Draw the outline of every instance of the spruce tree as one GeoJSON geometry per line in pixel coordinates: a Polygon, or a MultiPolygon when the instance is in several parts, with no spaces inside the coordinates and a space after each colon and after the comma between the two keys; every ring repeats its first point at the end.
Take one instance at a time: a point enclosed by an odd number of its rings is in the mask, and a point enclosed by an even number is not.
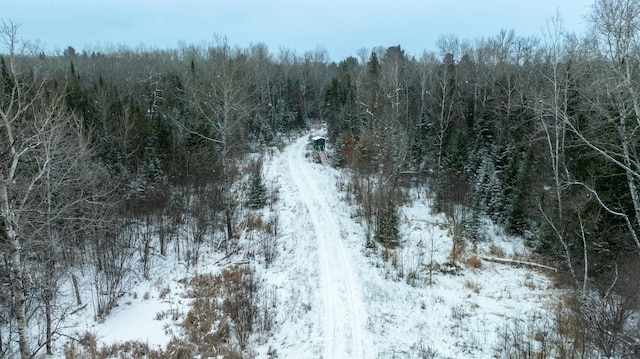
{"type": "Polygon", "coordinates": [[[378,212],[378,215],[376,219],[375,239],[385,245],[393,247],[399,244],[400,235],[399,234],[399,219],[397,207],[393,199],[391,197],[382,200],[383,202],[378,212]]]}
{"type": "Polygon", "coordinates": [[[266,203],[266,188],[263,182],[262,171],[262,162],[263,161],[259,160],[255,162],[253,171],[251,176],[251,180],[249,194],[249,201],[248,205],[253,208],[259,208],[263,207],[266,203]]]}

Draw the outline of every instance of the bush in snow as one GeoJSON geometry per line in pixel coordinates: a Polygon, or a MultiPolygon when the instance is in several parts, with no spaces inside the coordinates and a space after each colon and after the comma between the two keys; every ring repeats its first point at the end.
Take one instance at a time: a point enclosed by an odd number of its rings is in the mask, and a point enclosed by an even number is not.
{"type": "Polygon", "coordinates": [[[181,325],[184,333],[185,342],[175,343],[174,349],[195,347],[195,355],[206,357],[243,357],[242,353],[247,349],[250,341],[250,336],[257,330],[260,316],[258,292],[258,284],[255,278],[253,269],[246,266],[232,266],[218,275],[205,274],[196,276],[187,282],[189,286],[187,296],[193,299],[192,305],[181,325]]]}

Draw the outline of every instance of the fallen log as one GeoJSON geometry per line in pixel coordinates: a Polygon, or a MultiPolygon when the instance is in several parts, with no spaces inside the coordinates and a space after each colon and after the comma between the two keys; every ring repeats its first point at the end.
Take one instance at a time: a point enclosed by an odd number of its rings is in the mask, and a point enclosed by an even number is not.
{"type": "Polygon", "coordinates": [[[480,256],[479,258],[483,260],[496,263],[514,265],[540,269],[549,270],[557,273],[557,269],[553,267],[533,262],[527,261],[516,260],[503,258],[493,257],[480,256]]]}

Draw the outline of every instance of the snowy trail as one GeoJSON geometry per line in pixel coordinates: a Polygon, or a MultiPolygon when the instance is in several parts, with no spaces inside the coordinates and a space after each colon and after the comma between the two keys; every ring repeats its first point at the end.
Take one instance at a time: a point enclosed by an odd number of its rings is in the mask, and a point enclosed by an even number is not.
{"type": "Polygon", "coordinates": [[[364,324],[366,320],[366,312],[359,294],[359,288],[340,234],[340,225],[324,197],[332,194],[322,193],[315,182],[320,174],[314,169],[314,165],[308,162],[304,156],[305,146],[308,142],[308,138],[304,137],[297,140],[289,149],[287,158],[290,174],[295,185],[308,210],[312,222],[318,249],[318,258],[320,266],[321,287],[324,312],[323,320],[324,346],[323,358],[366,358],[365,352],[368,348],[364,341],[366,336],[364,330],[364,324]]]}

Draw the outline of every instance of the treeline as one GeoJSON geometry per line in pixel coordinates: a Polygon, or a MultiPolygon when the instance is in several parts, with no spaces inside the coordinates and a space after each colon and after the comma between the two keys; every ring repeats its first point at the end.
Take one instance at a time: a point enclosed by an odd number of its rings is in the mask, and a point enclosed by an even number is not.
{"type": "Polygon", "coordinates": [[[332,64],[323,50],[300,55],[283,50],[275,56],[262,43],[245,49],[232,46],[223,38],[202,46],[185,46],[175,50],[125,49],[78,53],[71,47],[58,56],[45,55],[19,41],[17,25],[5,23],[1,31],[6,48],[0,62],[0,248],[3,260],[0,269],[0,353],[9,353],[16,342],[24,359],[41,350],[52,351],[53,341],[67,313],[84,303],[76,276],[90,272],[96,318],[106,315],[127,287],[127,278],[134,272],[146,274],[154,251],[163,256],[170,244],[186,262],[194,261],[205,238],[213,238],[213,246],[229,253],[236,249],[242,195],[237,191],[244,154],[283,144],[281,136],[308,128],[311,123],[325,124],[334,150],[334,165],[348,167],[353,175],[349,190],[357,200],[368,229],[367,244],[381,243],[389,247],[400,244],[397,213],[404,189],[424,185],[433,193],[435,206],[453,220],[456,240],[482,241],[480,222],[487,218],[526,238],[542,259],[555,263],[581,293],[596,288],[607,294],[618,290],[630,309],[636,306],[640,221],[638,130],[640,123],[640,6],[629,0],[598,0],[593,8],[588,35],[581,38],[564,31],[559,19],[550,20],[542,37],[518,37],[513,31],[502,31],[495,37],[470,41],[444,35],[437,43],[437,51],[411,57],[399,46],[360,51],[358,55],[332,64]],[[76,291],[77,303],[67,308],[57,300],[62,290],[76,291]],[[178,237],[179,226],[190,226],[193,238],[178,237]]]}
{"type": "MultiPolygon", "coordinates": [[[[627,262],[635,262],[639,253],[640,205],[637,188],[640,171],[637,153],[639,143],[638,130],[640,124],[639,73],[640,6],[624,1],[598,1],[594,8],[591,33],[583,39],[563,31],[559,18],[549,22],[544,38],[522,38],[507,30],[492,38],[472,42],[460,40],[454,36],[442,36],[438,42],[439,53],[425,53],[419,58],[408,56],[400,46],[374,50],[368,57],[345,59],[339,63],[325,93],[324,116],[331,140],[339,150],[337,163],[352,167],[354,174],[354,190],[373,221],[381,204],[399,200],[394,192],[400,184],[427,183],[434,192],[436,206],[454,221],[464,221],[461,235],[475,239],[479,222],[485,216],[517,235],[523,235],[539,254],[580,278],[602,275],[627,262]],[[366,208],[370,200],[376,205],[366,208]]],[[[372,236],[376,235],[376,224],[372,222],[372,236]]]]}
{"type": "MultiPolygon", "coordinates": [[[[523,236],[540,258],[560,269],[559,282],[574,290],[572,299],[565,303],[572,315],[557,320],[572,329],[558,329],[578,344],[570,348],[553,348],[564,351],[561,357],[592,357],[585,348],[596,348],[605,355],[637,355],[637,323],[632,318],[638,307],[638,260],[640,252],[639,148],[640,108],[640,4],[622,0],[598,0],[594,5],[588,34],[582,38],[564,31],[559,18],[550,20],[542,37],[523,38],[505,30],[493,38],[465,41],[452,36],[442,36],[437,43],[438,53],[426,53],[418,58],[406,55],[400,46],[374,50],[370,55],[342,60],[326,90],[324,119],[338,151],[337,163],[352,168],[351,187],[369,230],[367,241],[376,240],[389,248],[400,244],[397,207],[402,203],[404,190],[422,182],[433,193],[436,209],[445,212],[453,226],[454,241],[482,241],[481,222],[488,218],[514,234],[523,236]]],[[[451,264],[455,265],[455,246],[451,264]]]]}
{"type": "Polygon", "coordinates": [[[328,67],[327,54],[321,51],[300,57],[283,51],[276,60],[263,44],[244,49],[230,46],[224,38],[208,45],[190,46],[170,51],[120,49],[108,52],[78,53],[70,46],[59,56],[46,56],[19,39],[18,25],[5,22],[0,32],[7,47],[0,58],[0,250],[3,259],[0,268],[0,356],[20,354],[25,359],[42,350],[51,353],[67,317],[91,301],[96,319],[106,317],[137,275],[147,277],[154,258],[164,258],[169,247],[179,261],[189,266],[197,263],[204,245],[229,253],[236,252],[242,224],[240,209],[246,199],[238,188],[248,164],[244,156],[268,147],[281,146],[286,135],[309,127],[309,118],[320,118],[328,67]],[[65,303],[70,293],[75,293],[75,303],[65,303]]]}

